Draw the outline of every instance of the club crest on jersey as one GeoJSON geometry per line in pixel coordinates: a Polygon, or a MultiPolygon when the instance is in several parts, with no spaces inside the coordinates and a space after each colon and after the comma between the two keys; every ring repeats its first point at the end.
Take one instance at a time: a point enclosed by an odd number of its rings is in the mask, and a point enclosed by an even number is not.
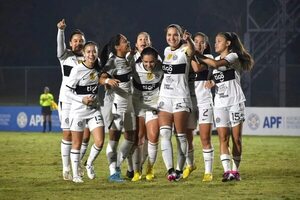
{"type": "Polygon", "coordinates": [[[173,54],[168,54],[166,59],[169,60],[173,57],[173,54]]]}
{"type": "Polygon", "coordinates": [[[90,73],[89,78],[90,76],[90,80],[95,80],[96,78],[96,73],[94,72],[92,73],[90,73]]]}
{"type": "Polygon", "coordinates": [[[178,59],[178,56],[176,55],[174,55],[173,58],[174,61],[178,59]]]}
{"type": "Polygon", "coordinates": [[[154,74],[152,72],[148,72],[147,75],[147,80],[152,80],[154,78],[154,74]]]}
{"type": "Polygon", "coordinates": [[[80,121],[77,123],[78,127],[83,127],[83,123],[84,122],[80,121]]]}

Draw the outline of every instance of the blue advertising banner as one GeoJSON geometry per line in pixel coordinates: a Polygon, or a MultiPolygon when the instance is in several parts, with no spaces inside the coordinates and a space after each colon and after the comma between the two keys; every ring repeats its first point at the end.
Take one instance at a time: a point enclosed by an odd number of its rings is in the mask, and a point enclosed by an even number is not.
{"type": "MultiPolygon", "coordinates": [[[[41,107],[37,106],[0,106],[0,131],[11,131],[34,132],[42,132],[43,128],[43,118],[41,114],[41,107]]],[[[59,132],[61,131],[59,118],[57,109],[56,110],[52,112],[52,131],[55,132],[59,132]]]]}

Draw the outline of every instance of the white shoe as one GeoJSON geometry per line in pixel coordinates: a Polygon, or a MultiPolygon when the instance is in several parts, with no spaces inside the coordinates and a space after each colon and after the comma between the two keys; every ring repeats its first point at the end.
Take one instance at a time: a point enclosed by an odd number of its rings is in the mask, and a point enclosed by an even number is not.
{"type": "Polygon", "coordinates": [[[63,179],[66,180],[72,180],[73,179],[70,171],[64,171],[63,174],[63,179]]]}
{"type": "Polygon", "coordinates": [[[91,179],[95,179],[96,175],[95,176],[94,166],[93,165],[89,166],[91,165],[86,165],[85,167],[87,171],[87,176],[91,179]]]}
{"type": "Polygon", "coordinates": [[[78,177],[74,177],[73,180],[74,183],[83,183],[84,182],[80,176],[76,176],[78,177]]]}

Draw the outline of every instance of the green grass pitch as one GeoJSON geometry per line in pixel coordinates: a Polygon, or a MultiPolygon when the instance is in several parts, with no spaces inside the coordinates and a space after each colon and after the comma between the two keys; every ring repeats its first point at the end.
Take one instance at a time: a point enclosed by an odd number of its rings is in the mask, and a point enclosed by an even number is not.
{"type": "MultiPolygon", "coordinates": [[[[111,183],[107,181],[108,173],[108,165],[105,153],[106,144],[95,162],[95,168],[97,176],[95,180],[89,180],[85,175],[83,184],[76,184],[72,182],[62,180],[61,171],[60,143],[61,139],[61,133],[30,133],[0,132],[0,199],[66,199],[70,200],[77,199],[166,199],[236,199],[300,199],[300,137],[243,136],[243,155],[240,169],[242,181],[238,182],[234,181],[225,183],[221,183],[222,167],[219,158],[219,146],[217,136],[213,136],[213,144],[215,149],[214,178],[211,183],[202,183],[202,177],[204,168],[199,136],[195,136],[194,140],[196,164],[198,168],[192,173],[188,179],[177,182],[168,182],[165,176],[166,170],[163,163],[160,149],[158,153],[158,159],[155,168],[156,179],[150,183],[144,179],[139,182],[111,183]]],[[[125,175],[126,169],[126,162],[122,167],[122,174],[125,175]]],[[[176,144],[173,140],[174,149],[176,149],[176,144]]]]}

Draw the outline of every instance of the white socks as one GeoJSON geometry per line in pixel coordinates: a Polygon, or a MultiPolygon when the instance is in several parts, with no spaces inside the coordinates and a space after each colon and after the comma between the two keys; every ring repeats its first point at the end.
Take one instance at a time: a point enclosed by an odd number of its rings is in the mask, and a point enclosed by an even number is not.
{"type": "Polygon", "coordinates": [[[203,149],[203,156],[205,168],[205,174],[210,173],[212,173],[213,162],[214,158],[214,149],[212,148],[210,149],[203,149]]]}
{"type": "Polygon", "coordinates": [[[232,170],[234,171],[238,171],[239,166],[241,161],[241,156],[233,156],[232,161],[232,170]]]}
{"type": "Polygon", "coordinates": [[[102,149],[102,147],[98,148],[94,143],[93,146],[91,148],[89,156],[87,160],[87,163],[86,164],[90,166],[92,166],[94,161],[97,157],[101,151],[102,149]]]}
{"type": "Polygon", "coordinates": [[[171,139],[172,134],[172,130],[170,126],[162,126],[161,128],[160,126],[161,143],[161,147],[162,155],[165,165],[167,169],[168,170],[174,167],[173,162],[173,149],[171,139]]]}
{"type": "Polygon", "coordinates": [[[120,167],[122,163],[128,156],[134,143],[133,141],[130,141],[126,139],[125,138],[121,145],[118,153],[117,166],[118,167],[120,167]]]}
{"type": "Polygon", "coordinates": [[[118,141],[115,141],[109,140],[108,143],[106,150],[106,154],[108,161],[109,165],[110,175],[114,174],[115,172],[116,174],[117,158],[117,151],[118,141]]]}
{"type": "Polygon", "coordinates": [[[61,153],[63,169],[64,173],[66,171],[70,171],[70,153],[72,145],[72,142],[71,141],[67,141],[62,139],[61,144],[61,153]]]}
{"type": "Polygon", "coordinates": [[[81,144],[80,153],[80,160],[82,160],[85,154],[88,147],[88,143],[83,143],[81,144]]]}
{"type": "Polygon", "coordinates": [[[226,154],[222,154],[220,157],[221,161],[223,166],[224,172],[231,171],[231,165],[230,163],[231,159],[230,155],[226,154]]]}
{"type": "Polygon", "coordinates": [[[150,165],[153,166],[156,161],[157,157],[158,145],[158,143],[151,143],[149,140],[148,142],[148,160],[150,165]]]}
{"type": "Polygon", "coordinates": [[[72,149],[71,150],[70,155],[72,168],[73,176],[73,178],[78,177],[79,177],[78,170],[80,159],[79,161],[80,155],[80,150],[72,149]]]}
{"type": "Polygon", "coordinates": [[[183,168],[185,164],[186,160],[188,146],[187,141],[186,134],[181,133],[177,133],[176,137],[177,145],[177,150],[178,154],[177,165],[176,169],[180,171],[183,171],[183,168]]]}

